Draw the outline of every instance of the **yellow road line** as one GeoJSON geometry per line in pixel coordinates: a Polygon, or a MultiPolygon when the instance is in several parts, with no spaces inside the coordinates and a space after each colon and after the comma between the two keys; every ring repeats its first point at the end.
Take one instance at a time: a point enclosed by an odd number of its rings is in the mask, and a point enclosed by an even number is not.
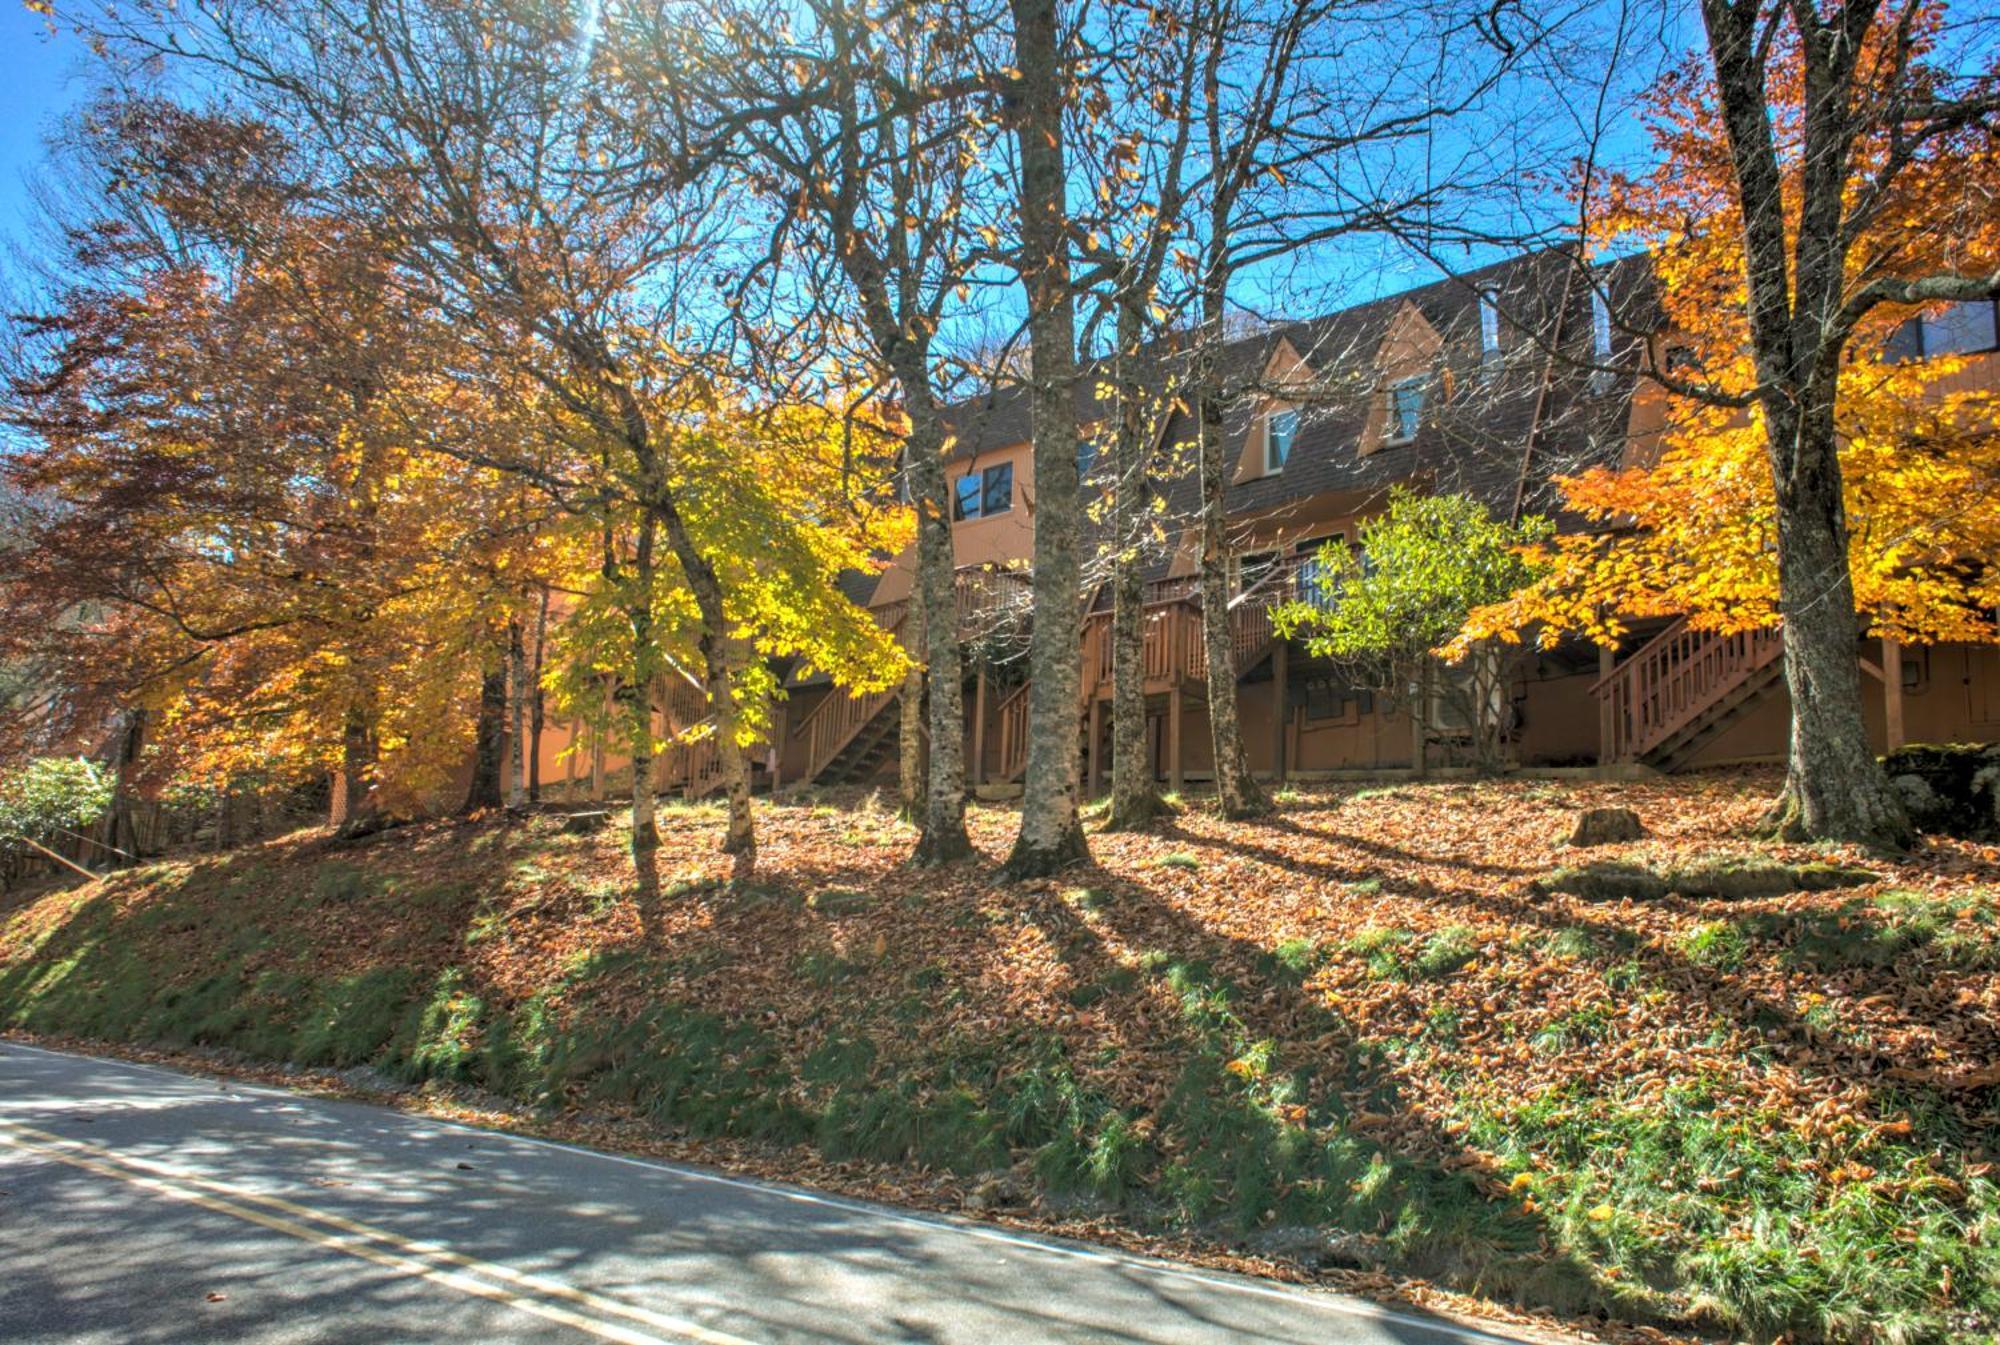
{"type": "Polygon", "coordinates": [[[0,1141],[83,1170],[236,1218],[418,1278],[479,1296],[622,1345],[666,1345],[667,1340],[695,1341],[700,1345],[754,1345],[744,1338],[462,1254],[432,1242],[405,1238],[393,1232],[274,1196],[236,1190],[197,1175],[81,1141],[0,1120],[0,1141]],[[619,1316],[666,1335],[651,1335],[602,1318],[619,1316]],[[590,1317],[564,1303],[602,1315],[590,1317]]]}

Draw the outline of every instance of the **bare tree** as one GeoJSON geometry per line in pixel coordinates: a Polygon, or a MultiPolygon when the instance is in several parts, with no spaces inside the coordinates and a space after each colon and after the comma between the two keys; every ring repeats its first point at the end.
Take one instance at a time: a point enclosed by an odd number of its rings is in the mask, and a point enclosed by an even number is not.
{"type": "Polygon", "coordinates": [[[1112,599],[1112,773],[1107,830],[1143,829],[1167,811],[1147,757],[1144,670],[1144,568],[1163,532],[1153,507],[1159,442],[1174,405],[1166,348],[1179,303],[1175,264],[1189,262],[1184,215],[1191,180],[1197,179],[1194,82],[1200,68],[1201,34],[1171,7],[1109,7],[1103,41],[1115,87],[1106,115],[1085,121],[1084,160],[1098,162],[1097,209],[1087,223],[1085,272],[1077,283],[1094,302],[1093,324],[1109,316],[1112,351],[1105,361],[1117,408],[1109,437],[1109,550],[1112,599]]]}
{"type": "Polygon", "coordinates": [[[1018,154],[1019,254],[1016,262],[1026,293],[1031,364],[1030,389],[1034,471],[1037,496],[1034,535],[1034,622],[1030,654],[1029,747],[1020,832],[1005,867],[1012,878],[1048,875],[1089,859],[1079,814],[1078,718],[1081,637],[1079,539],[1082,521],[1078,464],[1077,356],[1068,195],[1070,182],[1065,150],[1073,55],[1055,0],[1011,0],[1016,78],[1007,106],[1018,154]]]}
{"type": "Polygon", "coordinates": [[[952,445],[947,374],[936,349],[940,334],[998,233],[982,216],[978,186],[990,172],[991,83],[969,59],[994,18],[973,6],[880,9],[846,0],[816,0],[802,7],[767,3],[735,6],[718,25],[677,6],[629,14],[639,109],[658,108],[658,121],[635,128],[658,143],[665,135],[689,170],[709,162],[727,164],[773,204],[767,271],[787,296],[804,293],[793,322],[857,334],[866,362],[894,383],[907,423],[903,472],[918,519],[917,598],[906,631],[924,669],[903,688],[905,794],[921,785],[920,836],[913,857],[920,864],[951,863],[972,854],[964,823],[963,657],[956,608],[951,501],[944,463],[952,445]],[[929,717],[927,762],[916,758],[920,713],[929,717]],[[803,283],[787,284],[779,262],[803,267],[803,283]],[[643,91],[669,91],[664,108],[643,91]]]}

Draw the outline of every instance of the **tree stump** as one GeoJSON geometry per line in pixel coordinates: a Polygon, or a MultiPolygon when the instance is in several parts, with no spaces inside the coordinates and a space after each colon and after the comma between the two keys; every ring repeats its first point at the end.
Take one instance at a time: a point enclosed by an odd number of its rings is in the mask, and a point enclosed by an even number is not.
{"type": "Polygon", "coordinates": [[[1587,847],[1639,840],[1648,835],[1636,812],[1625,808],[1593,808],[1581,812],[1567,844],[1574,847],[1587,847]]]}
{"type": "Polygon", "coordinates": [[[601,830],[608,824],[610,813],[601,810],[571,813],[566,815],[561,830],[566,834],[590,834],[601,830]]]}

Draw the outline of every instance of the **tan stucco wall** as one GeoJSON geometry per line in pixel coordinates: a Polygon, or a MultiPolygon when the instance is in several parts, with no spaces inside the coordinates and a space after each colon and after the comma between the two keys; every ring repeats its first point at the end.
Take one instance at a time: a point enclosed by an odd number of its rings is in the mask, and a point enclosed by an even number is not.
{"type": "MultiPolygon", "coordinates": [[[[1032,559],[1034,481],[1031,445],[1024,442],[947,464],[948,480],[954,483],[960,477],[1006,462],[1013,465],[1013,505],[1007,512],[990,517],[954,522],[952,530],[956,565],[961,566],[1018,562],[1025,565],[1032,559]]],[[[914,542],[901,552],[884,572],[870,600],[871,607],[906,600],[913,589],[917,550],[914,542]]]]}

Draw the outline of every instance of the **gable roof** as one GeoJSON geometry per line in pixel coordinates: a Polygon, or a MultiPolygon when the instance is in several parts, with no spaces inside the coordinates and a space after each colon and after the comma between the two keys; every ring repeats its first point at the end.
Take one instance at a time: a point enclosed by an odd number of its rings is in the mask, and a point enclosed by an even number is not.
{"type": "MultiPolygon", "coordinates": [[[[1662,326],[1649,258],[1639,254],[1580,270],[1571,251],[1554,249],[1522,255],[1310,319],[1280,324],[1226,343],[1217,356],[1225,386],[1237,391],[1224,417],[1224,462],[1240,462],[1261,404],[1281,391],[1301,412],[1283,472],[1232,481],[1227,496],[1231,516],[1265,516],[1289,504],[1338,491],[1363,499],[1403,482],[1473,496],[1502,518],[1519,513],[1550,513],[1564,529],[1579,529],[1583,521],[1562,511],[1550,478],[1617,461],[1625,448],[1637,378],[1639,336],[1662,326]],[[1407,443],[1364,444],[1371,410],[1385,397],[1381,352],[1402,312],[1420,317],[1442,343],[1429,365],[1424,420],[1407,443]],[[1611,376],[1589,370],[1593,292],[1602,292],[1615,315],[1611,376]],[[1288,345],[1312,372],[1310,388],[1279,389],[1263,382],[1274,353],[1288,345]],[[1488,367],[1481,355],[1480,307],[1484,293],[1494,295],[1500,314],[1502,359],[1488,367]]],[[[1031,438],[1031,389],[1010,383],[948,408],[957,440],[951,457],[961,460],[1021,444],[1031,438]]],[[[1097,365],[1085,364],[1076,389],[1078,417],[1086,424],[1115,410],[1097,365]]],[[[1191,469],[1163,477],[1168,518],[1185,521],[1199,513],[1199,482],[1191,469]]],[[[1166,443],[1193,445],[1196,426],[1183,408],[1167,425],[1166,443]]],[[[1156,556],[1152,574],[1165,572],[1170,556],[1156,556]]],[[[1168,368],[1186,355],[1175,351],[1162,358],[1168,368]]]]}

